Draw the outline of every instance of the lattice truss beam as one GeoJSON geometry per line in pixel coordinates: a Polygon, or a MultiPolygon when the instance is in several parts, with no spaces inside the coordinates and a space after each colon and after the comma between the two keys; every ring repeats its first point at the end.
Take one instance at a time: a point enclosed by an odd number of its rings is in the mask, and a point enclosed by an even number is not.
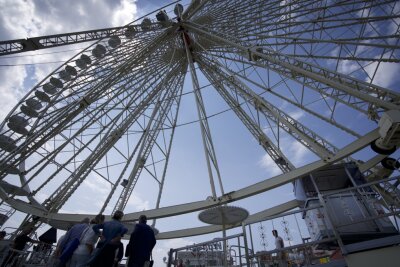
{"type": "MultiPolygon", "coordinates": [[[[29,38],[4,41],[0,41],[0,56],[37,50],[85,42],[120,36],[124,36],[128,38],[136,37],[142,35],[143,33],[161,30],[167,26],[166,24],[153,21],[145,25],[141,24],[135,24],[139,19],[124,26],[99,29],[85,31],[66,33],[29,38]]],[[[159,8],[161,10],[180,1],[179,0],[159,8]]]]}
{"type": "MultiPolygon", "coordinates": [[[[248,128],[257,140],[267,140],[268,137],[263,132],[259,124],[259,120],[251,120],[250,115],[247,115],[241,107],[242,103],[250,104],[254,110],[260,111],[264,116],[277,125],[278,129],[282,129],[322,159],[333,156],[340,149],[286,113],[256,94],[242,82],[233,75],[229,75],[232,71],[225,73],[221,71],[224,67],[220,65],[214,60],[209,60],[205,64],[204,57],[197,60],[206,77],[213,83],[216,89],[228,104],[231,108],[248,128]],[[240,97],[243,101],[238,101],[240,97]]],[[[396,203],[400,192],[398,189],[388,182],[383,182],[384,189],[377,185],[378,190],[385,194],[390,203],[396,203]]],[[[277,158],[270,148],[263,143],[260,143],[283,172],[287,172],[286,166],[288,161],[281,158],[277,158]]],[[[348,160],[354,161],[360,163],[361,170],[366,164],[349,156],[348,160]]],[[[365,175],[370,176],[374,175],[372,171],[368,171],[365,175]]],[[[275,146],[275,151],[281,152],[275,146]]],[[[270,140],[266,144],[273,144],[270,140]]]]}
{"type": "MultiPolygon", "coordinates": [[[[339,149],[310,129],[303,125],[286,113],[256,94],[248,87],[237,78],[221,71],[221,66],[216,65],[211,61],[206,62],[198,60],[208,78],[213,81],[220,93],[233,109],[239,109],[241,101],[236,100],[240,97],[244,101],[250,104],[254,109],[259,111],[269,119],[279,126],[279,128],[290,134],[309,149],[322,158],[326,157],[333,154],[339,149]],[[223,83],[227,87],[222,87],[223,83]]],[[[257,123],[257,121],[251,120],[248,115],[244,122],[251,121],[248,129],[254,129],[254,136],[259,140],[268,140],[268,138],[257,123]]],[[[278,148],[274,147],[275,152],[269,152],[270,156],[280,165],[281,157],[285,157],[281,153],[278,148]]],[[[260,144],[266,147],[267,153],[269,145],[260,144]]],[[[291,171],[285,169],[282,165],[282,171],[291,171]]],[[[273,143],[270,140],[267,144],[273,143]]],[[[295,168],[291,164],[291,169],[295,168]]]]}
{"type": "Polygon", "coordinates": [[[389,61],[398,62],[399,54],[399,35],[398,12],[395,1],[374,2],[354,1],[333,2],[325,1],[289,1],[284,4],[280,1],[235,3],[228,6],[223,2],[208,1],[200,12],[192,18],[190,27],[207,29],[208,33],[198,37],[199,46],[229,61],[235,60],[241,64],[248,64],[248,60],[258,60],[260,64],[284,77],[294,80],[320,93],[322,97],[328,97],[334,100],[328,107],[334,112],[338,103],[343,103],[369,115],[373,120],[378,118],[383,109],[395,109],[399,101],[399,95],[380,87],[369,84],[338,72],[350,58],[339,56],[330,60],[318,60],[319,56],[333,53],[357,55],[364,54],[369,56],[367,62],[362,63],[358,60],[354,60],[354,66],[360,74],[367,75],[369,82],[373,80],[380,62],[389,61]],[[277,45],[282,41],[280,36],[313,40],[308,44],[297,44],[295,40],[289,45],[285,40],[282,45],[277,45]],[[359,40],[358,44],[336,43],[344,39],[359,40]],[[330,39],[332,43],[318,41],[330,39]],[[389,22],[392,30],[387,30],[389,22]],[[218,37],[210,40],[211,35],[218,37]],[[368,72],[367,67],[374,69],[368,72]],[[391,34],[386,36],[386,31],[391,34]]]}
{"type": "MultiPolygon", "coordinates": [[[[41,205],[51,212],[56,212],[62,207],[90,173],[94,174],[110,183],[110,194],[105,202],[103,209],[107,206],[118,185],[125,179],[129,181],[121,194],[122,205],[114,204],[123,209],[131,194],[137,180],[129,179],[134,176],[138,177],[143,168],[156,180],[160,187],[159,194],[160,199],[165,176],[165,170],[161,172],[159,165],[166,164],[172,142],[172,134],[176,124],[180,94],[182,89],[186,61],[172,61],[176,41],[168,35],[169,31],[145,32],[141,37],[129,41],[114,50],[110,50],[104,57],[93,62],[73,79],[54,94],[52,101],[40,115],[29,120],[29,134],[23,135],[14,134],[10,127],[6,132],[20,144],[12,154],[2,151],[2,162],[7,162],[6,166],[17,166],[28,161],[30,157],[39,155],[39,159],[18,174],[28,177],[22,183],[22,187],[30,185],[32,196],[40,194],[56,182],[59,188],[41,205]],[[125,172],[133,161],[136,166],[127,177],[125,172]],[[123,170],[117,179],[112,178],[117,168],[123,170]],[[168,43],[173,48],[159,46],[159,42],[168,43]],[[134,148],[136,137],[145,132],[134,148]],[[109,159],[110,152],[117,160],[109,159]],[[38,179],[45,174],[47,179],[38,179]],[[63,182],[59,184],[62,176],[64,176],[63,182]],[[167,50],[173,52],[168,55],[167,50]]],[[[34,88],[32,92],[48,84],[49,76],[34,88]]],[[[13,116],[25,116],[22,112],[16,109],[13,116]]],[[[64,65],[73,63],[79,54],[64,65]]],[[[53,75],[60,74],[58,69],[53,75]]]]}

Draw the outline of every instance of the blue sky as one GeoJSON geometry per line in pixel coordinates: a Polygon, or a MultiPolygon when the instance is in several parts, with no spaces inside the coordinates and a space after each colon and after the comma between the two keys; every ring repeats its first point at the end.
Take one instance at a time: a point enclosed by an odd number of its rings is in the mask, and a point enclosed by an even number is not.
{"type": "MultiPolygon", "coordinates": [[[[0,0],[0,40],[6,40],[123,25],[169,2],[169,1],[96,0],[86,1],[14,1],[0,0]]],[[[210,126],[226,193],[279,174],[280,170],[267,155],[232,111],[229,110],[209,119],[210,126]]],[[[162,198],[162,206],[166,206],[204,199],[211,196],[198,123],[191,123],[177,128],[167,179],[162,198]]],[[[0,58],[0,64],[22,64],[42,62],[57,62],[59,63],[9,67],[0,67],[0,119],[4,118],[28,90],[60,64],[75,54],[88,44],[78,44],[71,46],[39,51],[34,53],[20,54],[16,57],[0,58]],[[43,54],[58,51],[62,53],[43,54]]],[[[63,208],[63,212],[95,213],[99,210],[105,197],[107,183],[94,175],[89,177],[63,208]]],[[[321,121],[269,94],[264,97],[340,148],[353,141],[353,137],[341,133],[328,124],[321,121]]],[[[251,214],[293,199],[292,186],[287,185],[254,197],[234,203],[247,209],[251,214]]],[[[126,212],[146,210],[154,208],[156,195],[155,183],[149,176],[144,175],[139,181],[132,197],[129,201],[126,212]]],[[[282,134],[281,148],[295,166],[301,166],[318,158],[292,138],[282,134]]],[[[162,231],[166,231],[205,225],[197,219],[197,212],[157,221],[156,227],[162,231]]],[[[365,133],[375,126],[364,118],[357,119],[358,114],[343,106],[335,115],[342,124],[361,133],[365,133]]],[[[197,117],[190,76],[186,76],[184,91],[189,93],[183,97],[178,124],[196,121],[197,117]]],[[[400,69],[398,65],[382,64],[374,80],[378,85],[399,91],[398,85],[399,79],[396,75],[400,69]]],[[[161,259],[170,247],[176,247],[210,239],[221,234],[214,234],[200,237],[195,237],[159,242],[156,249],[156,266],[162,266],[161,259]]],[[[229,108],[211,86],[202,90],[208,115],[216,114],[229,108]]],[[[342,61],[338,70],[364,80],[365,76],[353,62],[342,61]]],[[[326,113],[326,107],[321,100],[309,105],[314,109],[326,113]]],[[[372,155],[368,148],[358,154],[358,159],[366,159],[372,155]]],[[[21,218],[21,214],[9,221],[8,226],[15,227],[21,218]]],[[[268,137],[274,136],[265,121],[263,125],[268,137]]],[[[200,87],[209,83],[199,72],[200,87]]],[[[310,93],[308,101],[312,102],[316,97],[310,93]]],[[[39,200],[44,200],[48,195],[38,195],[39,200]]],[[[323,64],[328,67],[331,62],[327,61],[323,64]]],[[[289,81],[287,86],[295,86],[289,81]]],[[[332,54],[338,51],[325,51],[332,54]]],[[[374,51],[365,51],[366,55],[374,51]]],[[[228,233],[238,232],[233,230],[228,233]]]]}

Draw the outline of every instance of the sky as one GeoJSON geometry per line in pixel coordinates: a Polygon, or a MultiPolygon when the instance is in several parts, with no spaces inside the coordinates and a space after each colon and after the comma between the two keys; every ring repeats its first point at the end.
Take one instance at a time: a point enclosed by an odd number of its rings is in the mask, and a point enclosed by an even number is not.
{"type": "MultiPolygon", "coordinates": [[[[94,0],[86,1],[12,1],[0,0],[0,40],[16,39],[68,32],[79,31],[124,25],[145,14],[154,10],[158,7],[165,5],[169,1],[143,1],[125,0],[117,1],[113,0],[105,1],[94,0]]],[[[66,60],[89,44],[79,44],[70,46],[46,50],[35,53],[18,54],[9,58],[1,58],[1,64],[26,64],[40,62],[57,62],[52,64],[40,64],[11,67],[0,67],[0,119],[3,120],[8,113],[18,102],[27,91],[31,87],[49,73],[62,62],[66,60]],[[55,54],[46,54],[58,51],[62,51],[55,54]]],[[[160,242],[154,250],[155,266],[164,266],[162,259],[170,248],[194,243],[194,241],[183,239],[160,242]]],[[[85,193],[82,198],[83,202],[90,203],[90,194],[101,194],[101,180],[85,181],[85,193]]],[[[144,199],[145,193],[136,194],[130,202],[137,210],[145,210],[150,208],[149,202],[144,199]]],[[[23,216],[17,212],[5,226],[7,232],[18,226],[23,216]]],[[[82,213],[93,213],[97,211],[85,204],[82,208],[73,207],[66,211],[82,213]]],[[[39,229],[38,233],[43,232],[47,227],[39,229]]],[[[63,232],[59,231],[59,237],[63,232]]]]}
{"type": "MultiPolygon", "coordinates": [[[[82,1],[74,0],[70,1],[0,0],[0,40],[7,40],[124,25],[171,1],[98,0],[82,1]]],[[[280,174],[280,170],[241,124],[233,112],[229,110],[209,119],[209,122],[223,178],[226,193],[280,174]]],[[[168,170],[168,182],[165,187],[161,206],[166,206],[204,199],[210,195],[198,124],[193,123],[178,128],[170,161],[175,163],[168,170]]],[[[26,93],[31,88],[55,68],[78,52],[89,44],[77,44],[69,46],[0,58],[0,117],[1,121],[26,93]],[[18,65],[11,67],[1,66],[9,64],[18,65]]],[[[61,212],[96,213],[102,204],[101,196],[108,191],[102,189],[109,185],[99,177],[89,177],[67,205],[63,208],[61,212]],[[92,196],[98,197],[94,202],[92,196]]],[[[340,148],[354,139],[347,136],[337,136],[335,132],[331,132],[329,126],[320,121],[310,118],[302,111],[269,96],[269,99],[286,112],[325,137],[340,148]]],[[[245,207],[251,214],[279,204],[294,198],[291,184],[233,204],[245,207]]],[[[147,196],[154,193],[154,184],[142,178],[129,201],[127,212],[153,209],[155,199],[147,196]]],[[[318,158],[288,135],[282,135],[281,148],[295,166],[302,166],[318,158]]],[[[219,233],[197,237],[183,238],[158,242],[154,252],[155,267],[164,266],[162,259],[170,248],[174,248],[212,239],[222,235],[219,233]]],[[[156,227],[162,231],[166,231],[206,225],[197,219],[198,212],[157,221],[156,227]]],[[[382,64],[375,75],[374,83],[398,91],[399,74],[399,65],[382,64]]],[[[221,100],[212,88],[208,87],[202,90],[209,114],[216,114],[227,109],[227,105],[221,104],[221,100]]],[[[183,124],[196,120],[193,95],[188,93],[183,99],[179,123],[183,124]]],[[[346,117],[346,107],[337,114],[342,117],[342,123],[361,132],[367,132],[372,126],[368,123],[363,124],[346,117]]],[[[357,75],[358,66],[353,61],[341,61],[338,70],[343,73],[357,75]]],[[[274,243],[269,235],[271,227],[282,227],[282,219],[266,223],[269,244],[274,243]]],[[[18,214],[8,222],[8,227],[16,227],[22,216],[18,214]]],[[[292,217],[289,221],[295,239],[300,240],[295,227],[296,222],[292,217]]],[[[186,93],[193,90],[188,74],[183,87],[186,93]]],[[[370,150],[360,152],[359,158],[364,159],[372,155],[370,150]]],[[[199,72],[200,86],[208,84],[199,72]]],[[[372,64],[366,69],[372,74],[375,70],[376,65],[372,64]]],[[[255,241],[261,230],[256,228],[253,233],[255,241]]],[[[265,124],[265,131],[272,135],[269,126],[265,124]]],[[[227,232],[232,235],[240,230],[236,229],[227,232]]],[[[38,200],[44,200],[48,195],[43,194],[38,200]]],[[[318,102],[313,107],[318,107],[322,103],[318,102]]],[[[339,51],[331,51],[332,56],[339,51]]],[[[261,249],[258,241],[256,248],[261,249]]]]}
{"type": "MultiPolygon", "coordinates": [[[[116,1],[112,0],[107,1],[6,1],[0,0],[0,40],[16,39],[68,32],[79,31],[124,25],[164,4],[157,1],[136,1],[128,0],[116,1]]],[[[0,88],[0,119],[3,120],[6,115],[33,84],[40,80],[58,65],[76,53],[79,48],[87,47],[87,43],[42,51],[39,54],[57,51],[69,51],[56,54],[33,56],[14,57],[9,59],[2,59],[2,63],[23,64],[37,62],[59,62],[54,64],[31,65],[8,68],[1,67],[0,72],[1,83],[0,88]]],[[[157,255],[160,254],[156,266],[160,266],[161,256],[165,256],[169,247],[175,244],[170,242],[157,247],[157,255]]],[[[149,203],[137,196],[131,203],[141,210],[149,209],[149,203]]],[[[98,193],[98,184],[88,181],[87,185],[89,194],[98,193]]],[[[17,214],[17,218],[13,218],[6,227],[17,227],[22,216],[17,214]]],[[[80,211],[94,213],[89,209],[80,211]]],[[[58,231],[60,236],[63,231],[58,231]]]]}

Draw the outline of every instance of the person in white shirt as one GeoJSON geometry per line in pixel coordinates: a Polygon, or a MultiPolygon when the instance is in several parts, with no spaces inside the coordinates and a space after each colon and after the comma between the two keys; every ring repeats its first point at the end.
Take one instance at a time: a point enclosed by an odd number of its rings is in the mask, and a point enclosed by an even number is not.
{"type": "MultiPolygon", "coordinates": [[[[278,231],[276,230],[272,230],[272,233],[275,238],[275,248],[278,249],[283,249],[284,247],[284,242],[282,238],[278,235],[278,231]]],[[[279,262],[279,267],[286,267],[287,265],[287,263],[284,251],[282,251],[277,253],[279,262]]]]}
{"type": "Polygon", "coordinates": [[[96,224],[102,224],[106,216],[99,214],[91,221],[87,229],[84,230],[80,239],[80,244],[74,252],[69,263],[68,267],[82,267],[87,266],[86,264],[90,257],[98,240],[99,236],[93,231],[92,226],[96,224]]]}

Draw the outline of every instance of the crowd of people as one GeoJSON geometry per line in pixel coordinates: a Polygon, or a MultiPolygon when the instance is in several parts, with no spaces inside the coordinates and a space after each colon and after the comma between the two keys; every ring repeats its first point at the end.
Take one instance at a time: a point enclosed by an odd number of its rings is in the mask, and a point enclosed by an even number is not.
{"type": "MultiPolygon", "coordinates": [[[[100,214],[91,220],[88,218],[83,219],[80,223],[75,225],[68,230],[65,235],[59,238],[56,248],[47,266],[62,267],[113,267],[118,266],[124,255],[124,246],[120,239],[129,231],[121,222],[124,215],[122,211],[116,211],[113,215],[112,220],[105,222],[105,216],[100,214]]],[[[147,219],[145,215],[141,215],[130,236],[129,242],[125,250],[125,256],[128,257],[127,264],[128,267],[143,267],[152,265],[151,253],[156,243],[156,241],[153,229],[147,223],[147,219]]],[[[28,236],[34,229],[30,228],[25,230],[15,238],[11,247],[12,248],[4,258],[1,267],[12,266],[15,262],[14,258],[23,250],[27,242],[34,243],[40,242],[32,239],[28,236]]],[[[0,239],[2,234],[0,231],[0,239]]]]}
{"type": "MultiPolygon", "coordinates": [[[[29,236],[33,230],[32,228],[29,228],[22,231],[21,234],[17,235],[12,244],[11,248],[7,253],[2,262],[1,267],[10,266],[14,266],[16,263],[14,259],[18,256],[20,255],[20,251],[23,251],[25,247],[28,242],[33,243],[38,243],[41,241],[34,240],[31,238],[29,236]]],[[[1,235],[3,237],[0,239],[4,239],[6,233],[3,230],[1,235]]],[[[7,247],[3,246],[2,247],[2,248],[5,252],[6,248],[7,247]]]]}

